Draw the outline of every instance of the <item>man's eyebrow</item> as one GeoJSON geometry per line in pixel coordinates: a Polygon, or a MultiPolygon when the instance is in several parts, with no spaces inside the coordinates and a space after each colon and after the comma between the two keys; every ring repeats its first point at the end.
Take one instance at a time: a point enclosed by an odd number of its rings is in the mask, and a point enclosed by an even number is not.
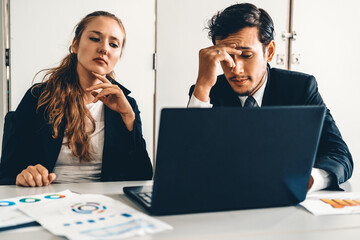
{"type": "Polygon", "coordinates": [[[241,50],[251,50],[252,48],[251,47],[239,46],[237,47],[236,48],[236,49],[241,50]]]}
{"type": "MultiPolygon", "coordinates": [[[[91,30],[93,31],[89,31],[91,32],[99,35],[104,35],[100,32],[95,30],[91,30]]],[[[120,41],[117,37],[113,36],[110,36],[110,38],[116,41],[120,42],[120,41]]]]}

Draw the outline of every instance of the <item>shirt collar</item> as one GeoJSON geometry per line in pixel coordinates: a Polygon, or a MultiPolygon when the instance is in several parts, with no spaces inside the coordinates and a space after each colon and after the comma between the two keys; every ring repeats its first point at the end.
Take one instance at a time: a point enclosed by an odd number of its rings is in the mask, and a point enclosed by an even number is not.
{"type": "MultiPolygon", "coordinates": [[[[268,75],[266,72],[265,76],[265,80],[261,87],[252,95],[254,99],[255,99],[258,106],[261,107],[262,103],[262,101],[264,94],[265,88],[267,81],[268,75]]],[[[244,104],[248,96],[239,96],[240,102],[241,100],[241,105],[244,106],[244,104]]]]}

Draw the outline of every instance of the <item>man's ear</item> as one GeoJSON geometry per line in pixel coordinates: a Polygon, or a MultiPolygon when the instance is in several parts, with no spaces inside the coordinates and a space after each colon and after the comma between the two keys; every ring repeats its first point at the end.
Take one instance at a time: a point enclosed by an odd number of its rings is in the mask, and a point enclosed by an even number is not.
{"type": "Polygon", "coordinates": [[[275,54],[275,41],[273,40],[272,39],[268,45],[267,44],[266,51],[266,56],[267,62],[271,62],[275,54]]]}
{"type": "Polygon", "coordinates": [[[71,47],[71,51],[76,54],[77,54],[78,48],[78,43],[76,39],[73,39],[71,47]]]}

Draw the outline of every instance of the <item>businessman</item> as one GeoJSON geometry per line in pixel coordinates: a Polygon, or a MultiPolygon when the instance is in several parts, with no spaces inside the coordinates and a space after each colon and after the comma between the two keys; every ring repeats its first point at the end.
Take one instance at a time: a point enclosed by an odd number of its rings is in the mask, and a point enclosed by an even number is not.
{"type": "MultiPolygon", "coordinates": [[[[249,107],[303,105],[325,105],[318,91],[317,82],[313,76],[302,73],[272,68],[268,64],[272,59],[275,53],[274,30],[273,21],[266,11],[248,3],[233,5],[217,13],[209,22],[209,36],[215,45],[199,50],[199,69],[196,84],[191,87],[189,94],[190,99],[187,107],[217,107],[230,106],[249,107]],[[216,68],[219,62],[224,74],[217,76],[216,68]]],[[[308,186],[309,191],[324,189],[339,190],[339,184],[344,182],[351,177],[353,169],[352,157],[346,144],[343,140],[328,109],[327,109],[315,163],[308,186]]]]}

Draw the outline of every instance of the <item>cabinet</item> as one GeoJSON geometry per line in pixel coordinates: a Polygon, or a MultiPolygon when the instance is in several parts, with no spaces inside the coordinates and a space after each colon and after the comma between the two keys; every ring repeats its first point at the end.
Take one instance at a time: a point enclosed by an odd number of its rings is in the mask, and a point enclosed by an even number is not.
{"type": "Polygon", "coordinates": [[[319,85],[319,90],[324,100],[331,112],[353,156],[356,168],[353,176],[357,177],[360,169],[357,166],[360,156],[360,102],[358,96],[360,88],[359,66],[360,46],[360,28],[358,27],[360,23],[359,15],[360,9],[360,2],[356,0],[347,0],[343,1],[329,0],[318,0],[314,1],[308,0],[294,0],[293,21],[293,28],[297,34],[297,38],[292,44],[292,54],[299,56],[299,64],[291,64],[291,69],[311,74],[315,76],[319,85]]]}

